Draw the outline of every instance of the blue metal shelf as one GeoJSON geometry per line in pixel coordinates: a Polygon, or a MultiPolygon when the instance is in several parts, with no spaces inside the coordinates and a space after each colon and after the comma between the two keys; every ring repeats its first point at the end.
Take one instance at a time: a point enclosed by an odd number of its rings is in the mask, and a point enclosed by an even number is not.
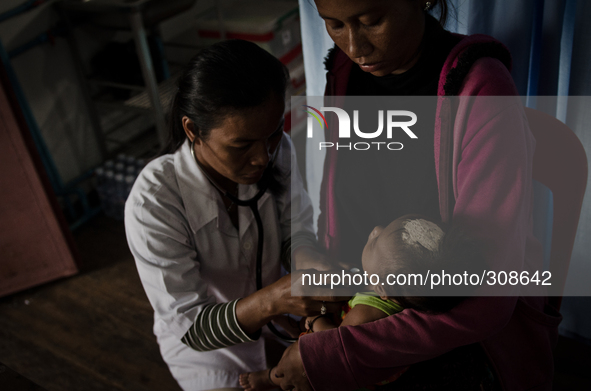
{"type": "MultiPolygon", "coordinates": [[[[6,70],[8,77],[28,126],[53,190],[58,198],[63,201],[67,214],[71,221],[70,229],[75,230],[100,212],[100,207],[90,207],[86,193],[78,185],[83,181],[89,179],[92,174],[92,170],[81,175],[68,183],[64,184],[42,135],[39,127],[11,64],[11,58],[16,56],[40,44],[50,41],[52,37],[50,33],[46,32],[8,53],[0,39],[0,58],[6,70]],[[70,197],[76,197],[80,203],[83,212],[77,212],[70,197]]],[[[46,2],[46,0],[30,0],[1,14],[0,15],[0,23],[28,11],[46,2]]],[[[56,29],[54,33],[62,33],[56,29]]]]}

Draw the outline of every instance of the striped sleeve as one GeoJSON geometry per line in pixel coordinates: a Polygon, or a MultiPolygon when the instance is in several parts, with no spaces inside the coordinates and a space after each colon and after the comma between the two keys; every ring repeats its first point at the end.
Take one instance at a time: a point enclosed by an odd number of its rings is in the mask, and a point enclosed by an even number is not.
{"type": "Polygon", "coordinates": [[[231,302],[219,304],[213,304],[206,307],[199,313],[194,323],[181,340],[183,343],[197,351],[208,351],[223,348],[258,339],[260,335],[260,329],[253,338],[249,337],[241,328],[238,323],[236,315],[236,306],[239,299],[231,302]]]}

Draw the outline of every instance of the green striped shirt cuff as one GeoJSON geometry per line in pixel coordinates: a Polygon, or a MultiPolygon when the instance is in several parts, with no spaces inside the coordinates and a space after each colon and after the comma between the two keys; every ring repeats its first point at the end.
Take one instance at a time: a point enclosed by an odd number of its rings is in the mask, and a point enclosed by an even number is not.
{"type": "Polygon", "coordinates": [[[195,350],[200,351],[208,351],[223,348],[258,339],[260,335],[260,329],[253,338],[249,337],[241,328],[238,323],[236,315],[236,306],[239,299],[231,302],[206,306],[199,314],[195,322],[183,337],[181,341],[195,350]]]}

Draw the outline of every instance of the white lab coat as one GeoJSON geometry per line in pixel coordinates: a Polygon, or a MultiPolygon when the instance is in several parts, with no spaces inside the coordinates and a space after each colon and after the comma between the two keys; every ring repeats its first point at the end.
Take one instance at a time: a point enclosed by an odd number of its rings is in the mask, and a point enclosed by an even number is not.
{"type": "MultiPolygon", "coordinates": [[[[199,312],[208,304],[227,302],[250,295],[256,291],[256,255],[257,233],[256,223],[249,207],[239,207],[239,231],[232,225],[221,196],[200,170],[193,159],[188,140],[176,153],[159,157],[148,164],[137,178],[126,204],[125,221],[128,243],[135,260],[141,280],[149,300],[155,311],[154,330],[164,360],[183,390],[203,390],[226,387],[239,387],[238,374],[267,368],[264,345],[266,336],[274,338],[264,326],[262,337],[255,341],[208,352],[198,352],[181,343],[181,339],[194,322],[199,312]]],[[[263,287],[271,284],[281,276],[280,257],[281,243],[290,237],[291,232],[312,231],[312,207],[298,171],[292,144],[288,136],[284,135],[280,144],[276,163],[285,174],[281,179],[288,190],[278,198],[267,192],[259,200],[258,205],[264,227],[264,244],[262,268],[263,287]]],[[[257,193],[256,185],[239,185],[239,199],[249,199],[257,193]]]]}

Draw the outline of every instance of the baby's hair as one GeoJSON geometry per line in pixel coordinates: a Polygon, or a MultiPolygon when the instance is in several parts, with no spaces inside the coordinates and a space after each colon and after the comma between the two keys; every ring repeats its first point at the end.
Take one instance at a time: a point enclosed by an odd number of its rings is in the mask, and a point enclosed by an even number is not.
{"type": "MultiPolygon", "coordinates": [[[[429,273],[437,273],[445,270],[445,274],[461,274],[482,271],[484,266],[483,250],[481,244],[460,229],[453,226],[445,228],[425,218],[413,218],[405,219],[404,229],[400,229],[391,234],[392,246],[389,259],[382,263],[380,280],[385,282],[385,277],[389,274],[404,274],[408,276],[412,274],[421,274],[424,278],[429,273]]],[[[466,296],[425,296],[424,292],[430,288],[429,281],[426,286],[414,285],[409,284],[404,286],[388,285],[383,286],[388,296],[400,303],[403,307],[431,313],[443,313],[450,310],[464,300],[466,296]]]]}

